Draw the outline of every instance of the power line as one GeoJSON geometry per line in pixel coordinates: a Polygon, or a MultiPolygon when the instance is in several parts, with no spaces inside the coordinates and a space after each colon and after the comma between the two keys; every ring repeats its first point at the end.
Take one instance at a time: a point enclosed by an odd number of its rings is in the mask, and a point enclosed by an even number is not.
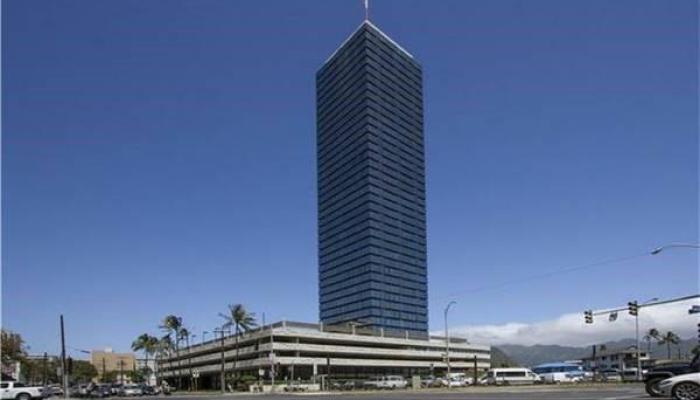
{"type": "Polygon", "coordinates": [[[435,299],[455,298],[456,297],[484,291],[498,289],[509,286],[520,284],[563,274],[570,273],[586,269],[598,267],[611,264],[624,262],[648,256],[650,255],[649,251],[644,251],[646,252],[633,255],[609,259],[575,266],[567,267],[538,274],[531,275],[490,285],[483,286],[458,292],[454,292],[445,296],[441,296],[435,299]]]}

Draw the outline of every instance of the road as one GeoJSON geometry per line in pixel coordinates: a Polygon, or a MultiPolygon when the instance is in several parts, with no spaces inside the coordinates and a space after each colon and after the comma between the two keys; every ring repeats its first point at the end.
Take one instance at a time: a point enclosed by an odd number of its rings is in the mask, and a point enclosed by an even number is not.
{"type": "MultiPolygon", "coordinates": [[[[444,400],[503,400],[507,399],[518,400],[622,400],[651,399],[645,393],[642,386],[634,385],[606,385],[594,387],[555,387],[549,386],[510,388],[482,388],[456,389],[451,392],[434,390],[416,391],[355,392],[343,393],[310,393],[290,394],[286,393],[274,394],[261,394],[195,395],[170,395],[167,400],[259,400],[264,399],[287,400],[299,400],[305,398],[324,400],[428,400],[436,399],[444,400]]],[[[156,399],[165,400],[161,397],[156,399]]]]}

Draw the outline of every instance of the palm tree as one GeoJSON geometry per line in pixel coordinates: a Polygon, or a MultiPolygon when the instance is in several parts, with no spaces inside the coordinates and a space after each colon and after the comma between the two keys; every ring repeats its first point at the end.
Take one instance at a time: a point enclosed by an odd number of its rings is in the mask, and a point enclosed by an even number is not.
{"type": "Polygon", "coordinates": [[[663,336],[661,336],[657,339],[660,346],[665,344],[667,347],[667,353],[668,359],[671,359],[671,345],[676,345],[680,342],[680,337],[676,334],[671,331],[667,331],[663,336]]]}
{"type": "Polygon", "coordinates": [[[691,351],[691,353],[695,356],[696,356],[700,355],[700,345],[695,345],[691,351]]]}
{"type": "Polygon", "coordinates": [[[647,343],[647,353],[650,354],[651,352],[651,344],[652,340],[658,340],[660,334],[658,330],[655,328],[651,328],[643,338],[647,343]]]}
{"type": "Polygon", "coordinates": [[[169,315],[164,318],[162,325],[159,327],[166,332],[171,341],[174,336],[174,347],[178,359],[177,389],[181,389],[181,370],[180,372],[181,361],[179,358],[179,342],[181,337],[180,332],[183,327],[182,318],[174,315],[169,315]]]}
{"type": "MultiPolygon", "coordinates": [[[[156,348],[156,352],[155,354],[157,359],[161,359],[165,357],[170,357],[174,349],[174,345],[170,336],[166,335],[159,339],[157,339],[156,348]]],[[[156,382],[159,386],[160,383],[158,374],[156,377],[156,382]]],[[[155,364],[158,365],[158,363],[155,364]]]]}
{"type": "Polygon", "coordinates": [[[154,354],[156,351],[158,340],[157,338],[146,333],[144,333],[138,337],[131,345],[132,350],[136,352],[139,351],[143,351],[145,358],[145,365],[144,370],[146,370],[145,375],[148,382],[148,376],[150,376],[150,369],[148,363],[149,355],[154,354]]]}
{"type": "Polygon", "coordinates": [[[230,328],[232,325],[235,329],[236,349],[233,368],[236,381],[234,384],[234,388],[237,383],[238,376],[237,365],[239,354],[239,338],[242,331],[246,332],[257,325],[255,319],[255,314],[247,311],[242,304],[228,305],[228,314],[219,313],[219,315],[226,320],[222,327],[223,328],[230,328]]]}

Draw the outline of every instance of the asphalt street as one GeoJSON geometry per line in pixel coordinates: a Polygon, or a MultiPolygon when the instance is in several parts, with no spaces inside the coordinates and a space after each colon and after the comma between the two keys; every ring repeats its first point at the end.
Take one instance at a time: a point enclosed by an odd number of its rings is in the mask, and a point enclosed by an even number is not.
{"type": "Polygon", "coordinates": [[[503,399],[524,400],[615,400],[652,399],[646,395],[642,386],[632,385],[620,385],[618,386],[583,387],[533,387],[457,389],[450,392],[429,390],[423,391],[348,392],[344,393],[306,393],[292,394],[288,393],[270,394],[185,395],[187,394],[169,396],[167,400],[212,400],[216,399],[247,400],[273,399],[280,400],[299,400],[305,398],[310,398],[322,400],[330,399],[341,400],[377,400],[381,399],[422,400],[435,399],[456,400],[460,399],[471,400],[499,400],[503,399]]]}

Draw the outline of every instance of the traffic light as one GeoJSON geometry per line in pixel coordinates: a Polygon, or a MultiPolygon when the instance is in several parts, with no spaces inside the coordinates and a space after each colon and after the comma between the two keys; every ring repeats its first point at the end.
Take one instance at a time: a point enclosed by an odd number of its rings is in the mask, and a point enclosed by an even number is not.
{"type": "Polygon", "coordinates": [[[588,324],[592,324],[593,322],[593,314],[592,310],[586,310],[584,313],[585,319],[585,323],[588,324]]]}
{"type": "Polygon", "coordinates": [[[67,362],[67,368],[68,374],[72,374],[73,372],[73,359],[70,357],[68,357],[67,362]]]}
{"type": "Polygon", "coordinates": [[[630,301],[632,302],[628,302],[628,310],[630,315],[634,316],[638,316],[638,312],[639,308],[637,301],[630,301]]]}

